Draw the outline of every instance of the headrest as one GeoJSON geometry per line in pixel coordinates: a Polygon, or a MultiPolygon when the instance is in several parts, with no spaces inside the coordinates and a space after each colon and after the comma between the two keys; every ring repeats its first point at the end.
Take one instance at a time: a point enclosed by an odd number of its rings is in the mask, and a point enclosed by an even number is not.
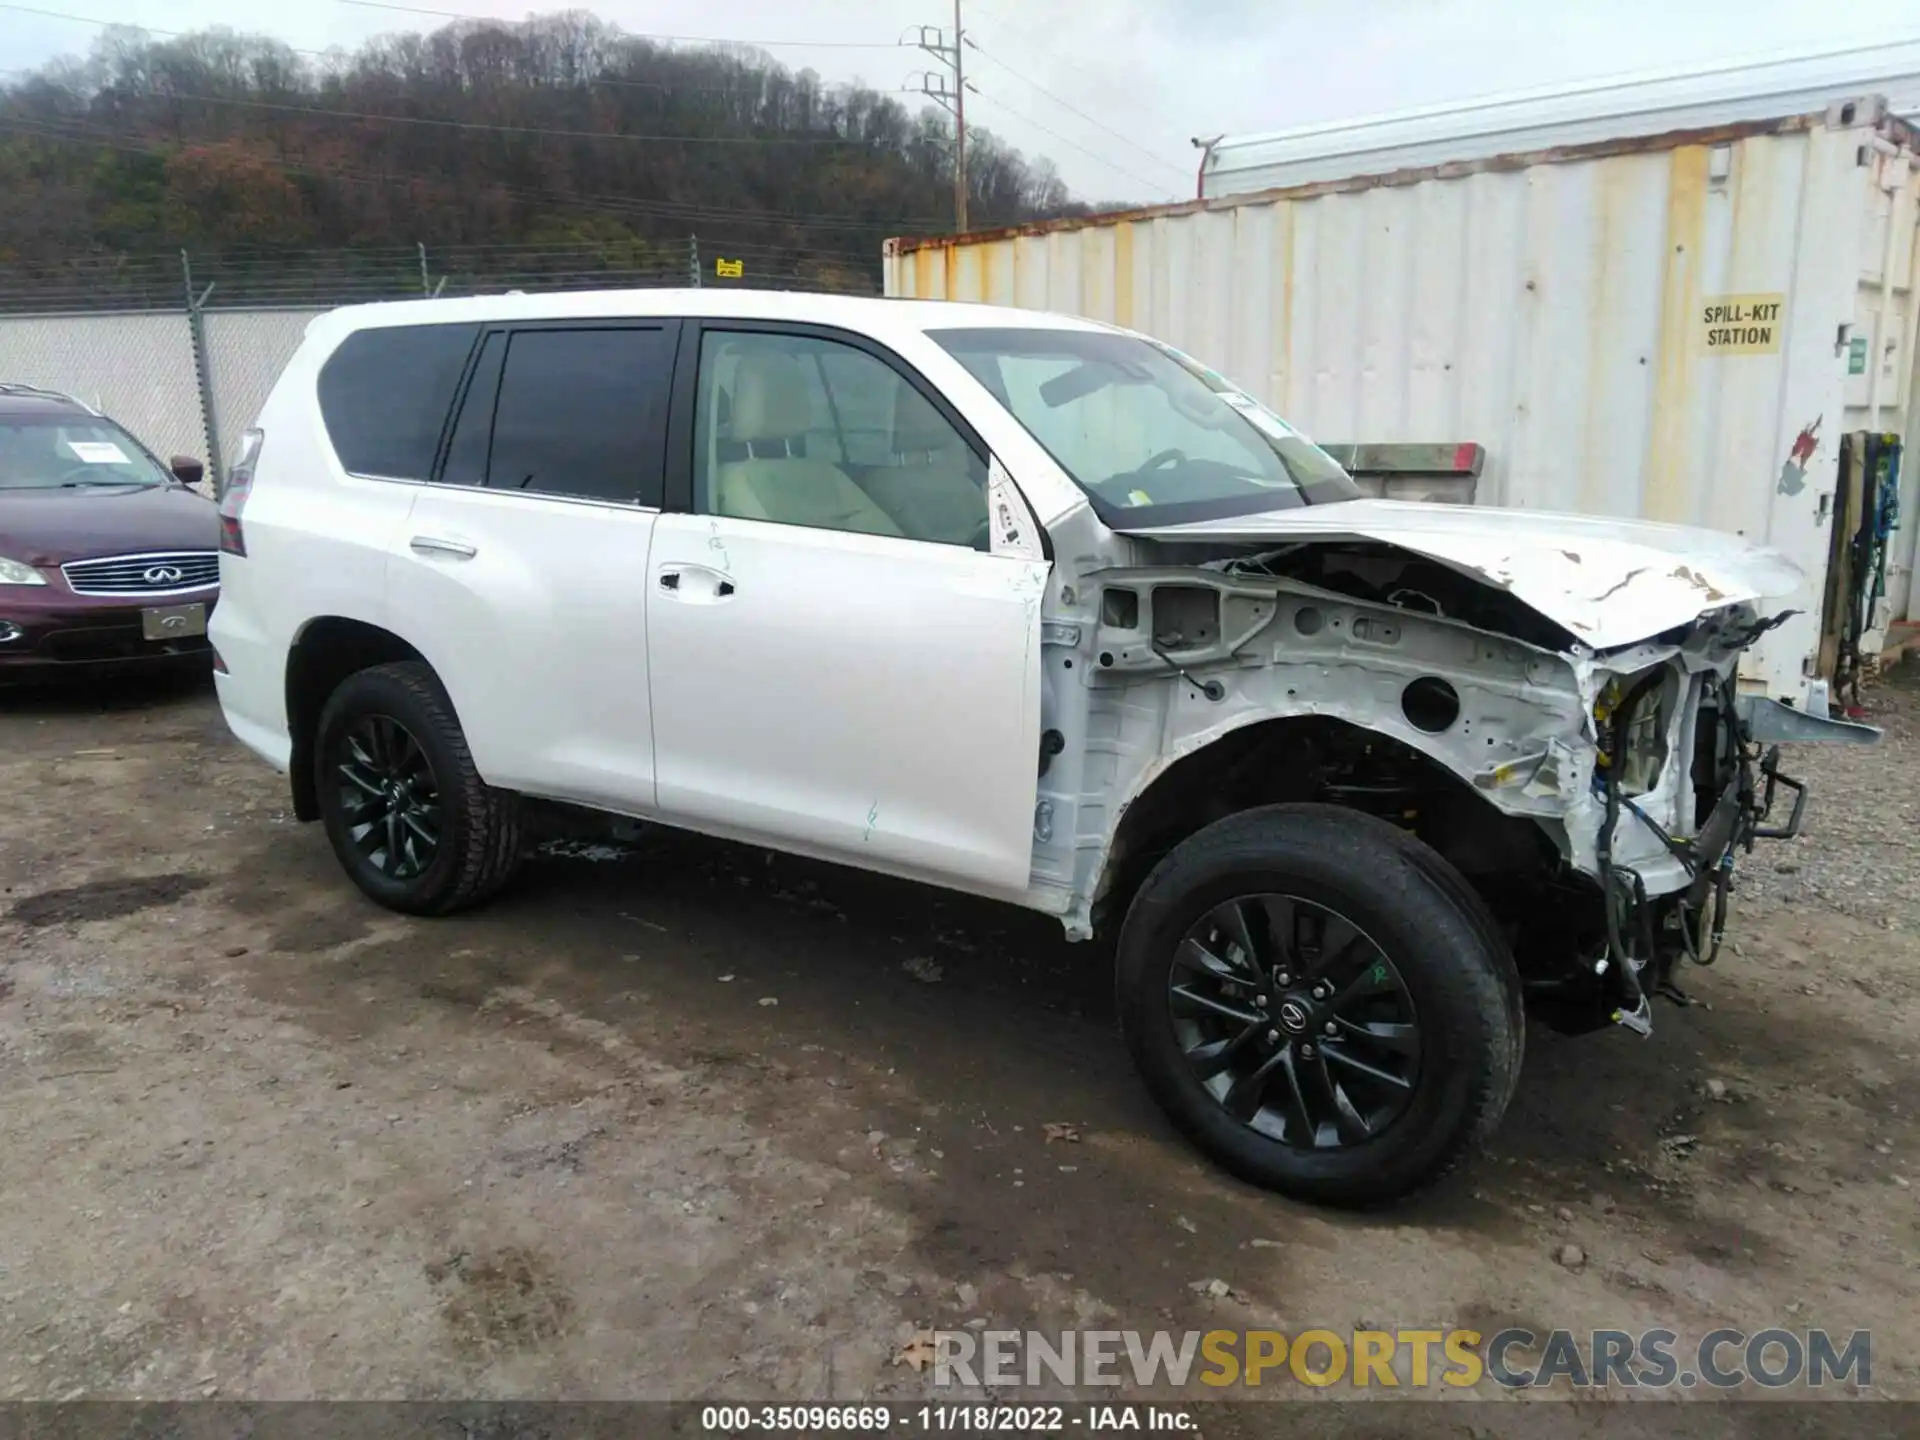
{"type": "Polygon", "coordinates": [[[731,431],[733,439],[745,442],[774,439],[785,440],[805,435],[811,426],[812,410],[804,371],[796,357],[776,351],[761,350],[741,356],[734,376],[731,431]]]}

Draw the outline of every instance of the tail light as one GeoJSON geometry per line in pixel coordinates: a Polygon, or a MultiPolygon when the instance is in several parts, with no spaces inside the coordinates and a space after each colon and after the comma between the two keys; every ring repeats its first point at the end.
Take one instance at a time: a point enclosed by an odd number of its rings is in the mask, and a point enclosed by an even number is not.
{"type": "Polygon", "coordinates": [[[251,428],[244,432],[240,451],[230,468],[219,500],[220,534],[219,548],[222,552],[243,557],[247,554],[242,523],[242,512],[251,489],[264,436],[262,430],[251,428]]]}

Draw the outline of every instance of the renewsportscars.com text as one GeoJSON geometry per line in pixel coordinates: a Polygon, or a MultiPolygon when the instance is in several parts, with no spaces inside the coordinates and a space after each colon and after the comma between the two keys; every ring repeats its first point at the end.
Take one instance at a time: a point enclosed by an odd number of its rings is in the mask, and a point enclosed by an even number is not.
{"type": "Polygon", "coordinates": [[[1715,1330],[1691,1341],[1668,1329],[1535,1332],[1517,1327],[1492,1333],[1439,1328],[1398,1330],[1213,1331],[931,1331],[934,1384],[1001,1388],[1022,1386],[1251,1387],[1287,1385],[1399,1388],[1472,1387],[1487,1381],[1512,1390],[1556,1386],[1650,1389],[1872,1385],[1872,1336],[1868,1331],[1715,1330]]]}

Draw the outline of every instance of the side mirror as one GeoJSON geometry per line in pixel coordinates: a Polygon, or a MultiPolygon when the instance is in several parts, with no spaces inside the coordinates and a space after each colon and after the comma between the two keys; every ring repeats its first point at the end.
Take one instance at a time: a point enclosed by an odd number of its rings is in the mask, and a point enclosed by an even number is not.
{"type": "Polygon", "coordinates": [[[193,457],[181,455],[174,455],[169,462],[172,474],[182,483],[190,486],[199,484],[205,476],[203,461],[193,457]]]}

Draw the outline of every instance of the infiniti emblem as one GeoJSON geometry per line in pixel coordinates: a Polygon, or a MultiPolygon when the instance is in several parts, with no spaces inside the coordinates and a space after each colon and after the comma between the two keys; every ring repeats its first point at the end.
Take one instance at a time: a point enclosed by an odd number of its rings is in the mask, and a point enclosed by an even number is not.
{"type": "Polygon", "coordinates": [[[149,567],[143,571],[142,578],[149,586],[176,584],[184,579],[184,570],[177,566],[157,565],[149,567]]]}
{"type": "Polygon", "coordinates": [[[1278,1018],[1282,1026],[1290,1032],[1301,1033],[1307,1028],[1308,1018],[1306,1008],[1297,1001],[1287,1000],[1278,1007],[1278,1018]]]}

